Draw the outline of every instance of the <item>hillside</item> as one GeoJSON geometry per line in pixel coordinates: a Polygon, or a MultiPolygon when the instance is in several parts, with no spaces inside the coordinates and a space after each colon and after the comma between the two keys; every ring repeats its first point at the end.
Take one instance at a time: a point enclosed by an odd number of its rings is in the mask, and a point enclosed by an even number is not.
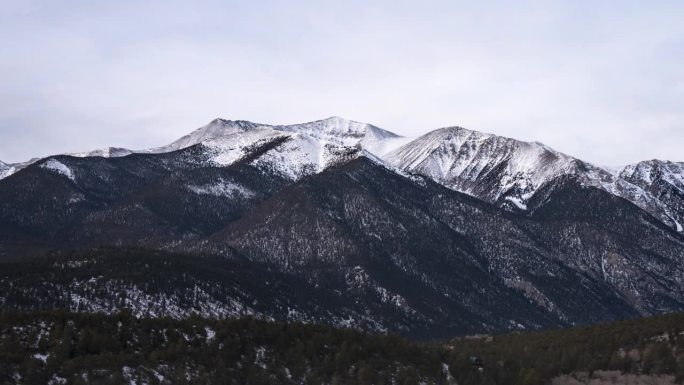
{"type": "Polygon", "coordinates": [[[637,383],[670,384],[684,380],[684,315],[680,314],[557,331],[459,338],[446,343],[418,343],[391,336],[374,336],[351,330],[309,325],[276,323],[252,319],[210,320],[194,317],[180,321],[162,318],[138,319],[125,312],[111,315],[52,312],[53,313],[0,314],[0,382],[8,384],[82,383],[95,384],[270,384],[499,384],[504,385],[579,384],[594,380],[619,383],[629,377],[637,383]]]}

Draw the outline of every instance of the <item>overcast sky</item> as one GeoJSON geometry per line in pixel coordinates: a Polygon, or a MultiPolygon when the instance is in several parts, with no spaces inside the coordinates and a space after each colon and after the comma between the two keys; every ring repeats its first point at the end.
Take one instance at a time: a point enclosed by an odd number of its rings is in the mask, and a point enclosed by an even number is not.
{"type": "Polygon", "coordinates": [[[439,127],[455,125],[531,141],[539,141],[570,154],[601,165],[617,165],[654,158],[684,161],[684,1],[395,1],[170,1],[61,1],[0,0],[0,161],[15,162],[38,156],[110,146],[141,148],[164,145],[217,117],[269,123],[298,123],[336,115],[372,124],[413,137],[439,127]]]}

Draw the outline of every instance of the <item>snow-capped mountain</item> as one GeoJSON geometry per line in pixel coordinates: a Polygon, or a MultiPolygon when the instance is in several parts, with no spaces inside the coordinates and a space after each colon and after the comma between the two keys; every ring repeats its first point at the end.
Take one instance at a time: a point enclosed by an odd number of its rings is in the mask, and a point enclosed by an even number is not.
{"type": "MultiPolygon", "coordinates": [[[[554,150],[539,142],[526,142],[458,127],[441,128],[412,140],[375,126],[338,117],[299,124],[285,125],[260,124],[242,120],[217,119],[165,146],[138,151],[111,147],[70,155],[80,157],[121,157],[135,153],[150,154],[168,153],[195,146],[202,148],[203,156],[196,161],[223,167],[242,161],[273,171],[290,180],[297,180],[303,176],[320,172],[333,165],[364,155],[384,162],[389,167],[428,177],[451,189],[465,193],[513,211],[529,211],[528,202],[541,187],[563,176],[572,176],[585,185],[597,187],[630,201],[678,231],[682,231],[684,222],[684,170],[682,163],[663,161],[647,161],[615,170],[599,167],[554,150]]],[[[0,165],[0,179],[8,176],[36,161],[36,159],[24,163],[0,165]]]]}
{"type": "Polygon", "coordinates": [[[684,196],[682,188],[684,173],[680,163],[651,161],[625,167],[622,171],[613,172],[556,151],[539,142],[526,142],[456,127],[449,127],[432,131],[385,155],[382,159],[405,171],[426,176],[447,187],[512,210],[528,211],[528,202],[541,187],[562,176],[572,176],[583,184],[600,188],[630,201],[658,218],[672,228],[682,231],[684,196]]]}
{"type": "Polygon", "coordinates": [[[33,158],[25,162],[15,163],[8,164],[0,161],[0,180],[7,177],[32,164],[41,159],[39,158],[33,158]]]}
{"type": "Polygon", "coordinates": [[[638,199],[649,199],[642,201],[634,200],[636,204],[648,211],[660,211],[662,219],[668,224],[668,217],[679,232],[683,231],[684,219],[684,163],[658,160],[650,160],[627,166],[619,172],[619,178],[632,186],[637,186],[632,189],[638,192],[638,199]],[[649,205],[655,205],[655,208],[649,208],[649,205]]]}
{"type": "MultiPolygon", "coordinates": [[[[376,156],[381,156],[410,140],[372,125],[353,121],[338,117],[331,117],[326,119],[301,124],[283,125],[271,125],[239,120],[216,119],[192,132],[165,146],[149,149],[137,150],[115,147],[108,147],[85,152],[66,154],[78,157],[121,157],[136,153],[160,154],[175,151],[197,145],[203,146],[209,154],[213,154],[211,162],[220,166],[226,166],[241,159],[249,154],[252,149],[271,141],[278,141],[279,145],[258,161],[262,166],[274,167],[294,179],[314,172],[318,172],[360,150],[376,156]]],[[[0,166],[0,179],[10,175],[38,160],[38,158],[21,164],[0,166]]]]}
{"type": "Polygon", "coordinates": [[[166,153],[197,145],[201,145],[210,156],[210,161],[217,165],[226,166],[249,157],[251,163],[263,168],[269,168],[292,180],[296,180],[303,176],[320,172],[330,166],[357,156],[366,152],[376,156],[380,156],[406,142],[407,139],[369,124],[361,123],[337,117],[325,119],[302,124],[286,125],[271,125],[240,121],[217,119],[168,145],[145,151],[151,153],[166,153]],[[269,148],[257,157],[252,157],[253,149],[267,147],[269,148]]]}
{"type": "MultiPolygon", "coordinates": [[[[684,215],[684,168],[681,163],[662,161],[647,161],[615,170],[599,167],[554,150],[538,142],[526,142],[457,127],[441,128],[412,140],[375,126],[338,117],[332,117],[307,123],[284,125],[271,125],[239,120],[216,119],[166,146],[138,151],[112,147],[68,155],[80,157],[120,157],[135,153],[152,154],[168,153],[198,145],[204,150],[203,161],[222,167],[243,161],[278,172],[287,179],[297,180],[303,176],[320,172],[332,165],[363,155],[383,160],[390,167],[426,176],[451,189],[465,193],[514,211],[528,211],[528,202],[541,187],[562,176],[572,176],[585,185],[597,187],[630,201],[678,231],[683,231],[684,215]]],[[[0,180],[38,160],[33,159],[24,163],[0,165],[0,180]]]]}
{"type": "Polygon", "coordinates": [[[8,309],[72,309],[113,312],[126,305],[137,313],[182,317],[192,313],[221,317],[251,314],[267,318],[316,322],[433,337],[465,332],[471,333],[580,324],[684,309],[684,236],[675,232],[647,210],[669,209],[668,216],[681,210],[681,163],[646,163],[611,172],[539,145],[458,128],[437,130],[412,141],[373,126],[336,117],[304,124],[281,126],[218,119],[169,145],[124,156],[127,151],[105,150],[87,156],[59,155],[40,159],[0,182],[0,302],[8,309]],[[166,270],[141,280],[125,273],[135,268],[120,257],[141,261],[129,252],[134,248],[166,270]],[[84,259],[73,259],[71,250],[88,249],[84,259]],[[45,250],[46,262],[31,264],[45,250]],[[178,258],[180,265],[166,265],[169,258],[178,258]],[[5,268],[6,261],[27,263],[5,268]],[[617,196],[629,197],[638,207],[617,196]]]}
{"type": "MultiPolygon", "coordinates": [[[[134,151],[128,149],[115,147],[106,147],[104,148],[96,149],[91,151],[65,154],[66,155],[77,157],[101,157],[105,158],[126,156],[134,153],[134,151]]],[[[24,162],[11,164],[7,164],[0,161],[0,180],[9,176],[23,169],[32,164],[38,162],[42,158],[33,158],[24,162]]]]}
{"type": "Polygon", "coordinates": [[[576,173],[586,165],[574,158],[557,152],[539,143],[530,143],[465,129],[460,127],[447,127],[430,132],[388,154],[383,158],[390,163],[406,171],[426,176],[449,188],[495,203],[508,204],[526,210],[525,202],[545,183],[561,175],[576,173]]]}
{"type": "MultiPolygon", "coordinates": [[[[338,146],[353,147],[359,145],[375,155],[380,156],[406,142],[405,138],[372,125],[353,121],[334,116],[329,118],[301,124],[283,125],[274,125],[255,123],[242,120],[236,120],[216,119],[168,145],[145,151],[153,153],[163,153],[177,150],[201,143],[210,143],[215,146],[219,142],[229,143],[240,137],[235,135],[242,135],[257,132],[265,132],[276,131],[280,134],[289,133],[308,137],[325,144],[330,144],[338,146]]],[[[242,143],[250,143],[250,137],[242,143]]],[[[253,140],[258,140],[259,135],[255,135],[253,140]]]]}

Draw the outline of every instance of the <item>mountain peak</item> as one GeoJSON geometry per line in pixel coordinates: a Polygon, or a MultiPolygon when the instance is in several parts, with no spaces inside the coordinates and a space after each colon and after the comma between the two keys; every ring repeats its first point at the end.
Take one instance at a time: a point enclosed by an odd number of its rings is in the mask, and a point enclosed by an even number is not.
{"type": "Polygon", "coordinates": [[[629,165],[624,167],[620,173],[620,177],[638,185],[643,186],[652,184],[655,180],[661,180],[670,184],[681,192],[684,192],[684,163],[653,159],[629,165]]]}
{"type": "Polygon", "coordinates": [[[320,119],[323,121],[332,122],[337,122],[345,124],[351,122],[351,120],[345,118],[340,116],[335,115],[324,119],[320,119]]]}
{"type": "Polygon", "coordinates": [[[427,176],[448,187],[477,197],[492,203],[508,200],[516,207],[524,210],[527,201],[542,184],[558,176],[572,172],[577,166],[575,159],[551,149],[543,144],[523,141],[467,129],[462,127],[454,126],[437,129],[430,132],[386,155],[384,159],[393,165],[406,171],[427,176]]]}
{"type": "Polygon", "coordinates": [[[221,118],[216,118],[204,126],[199,128],[198,130],[205,129],[212,127],[231,127],[246,130],[261,126],[268,126],[264,124],[255,123],[250,121],[244,120],[232,120],[221,118]]]}

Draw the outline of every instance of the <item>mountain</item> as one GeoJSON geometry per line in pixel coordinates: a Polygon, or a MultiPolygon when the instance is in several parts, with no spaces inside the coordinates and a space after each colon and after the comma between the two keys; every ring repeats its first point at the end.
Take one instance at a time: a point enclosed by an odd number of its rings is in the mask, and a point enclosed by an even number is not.
{"type": "Polygon", "coordinates": [[[355,156],[361,151],[380,156],[408,140],[372,125],[348,120],[338,117],[332,117],[327,119],[307,123],[291,125],[272,125],[260,124],[244,121],[236,121],[217,119],[168,145],[147,151],[151,153],[164,153],[186,148],[200,144],[213,154],[211,161],[218,165],[227,166],[244,157],[249,149],[267,142],[279,141],[279,145],[258,160],[262,166],[272,168],[293,181],[313,173],[318,173],[330,166],[355,156]]]}
{"type": "Polygon", "coordinates": [[[6,178],[11,175],[33,163],[39,160],[39,158],[33,158],[25,162],[8,164],[0,161],[0,179],[6,178]]]}
{"type": "Polygon", "coordinates": [[[675,227],[680,233],[684,230],[682,226],[684,222],[684,163],[681,162],[677,163],[668,161],[650,160],[627,166],[619,173],[620,178],[637,187],[644,191],[646,196],[658,198],[651,201],[655,204],[659,205],[662,212],[674,222],[675,227]]]}
{"type": "MultiPolygon", "coordinates": [[[[65,154],[78,157],[122,157],[136,153],[143,154],[158,154],[172,152],[201,144],[207,152],[213,155],[209,161],[217,165],[225,166],[236,162],[248,153],[250,148],[271,141],[281,141],[282,145],[278,150],[270,153],[271,158],[261,160],[294,180],[308,174],[318,172],[360,150],[365,151],[379,157],[410,140],[372,125],[348,120],[336,116],[325,119],[307,123],[290,125],[269,125],[237,120],[216,119],[166,146],[136,151],[117,147],[107,147],[86,152],[65,154]]],[[[33,159],[29,162],[13,165],[0,165],[0,180],[33,163],[39,159],[33,159]]]]}
{"type": "Polygon", "coordinates": [[[395,134],[372,125],[348,120],[340,117],[331,117],[326,119],[301,124],[287,125],[272,125],[255,123],[247,121],[234,121],[222,119],[217,119],[170,144],[150,151],[155,153],[168,152],[188,147],[197,144],[207,142],[213,143],[217,141],[224,142],[229,142],[238,134],[263,131],[271,133],[276,130],[282,134],[286,133],[297,134],[314,139],[323,145],[327,144],[339,146],[353,147],[359,145],[379,157],[401,143],[403,138],[395,134]]]}
{"type": "Polygon", "coordinates": [[[629,166],[618,172],[613,172],[580,160],[554,150],[538,142],[525,142],[457,127],[447,127],[430,132],[385,155],[382,159],[405,171],[426,176],[448,187],[468,194],[513,211],[527,211],[529,199],[544,185],[561,176],[572,176],[585,185],[597,187],[628,200],[660,219],[664,223],[681,232],[684,221],[684,190],[682,186],[684,171],[680,163],[653,161],[629,166]]]}
{"type": "Polygon", "coordinates": [[[5,309],[38,310],[61,308],[112,313],[126,306],[137,315],[184,317],[194,313],[210,317],[256,316],[270,319],[313,322],[428,338],[459,334],[557,327],[684,310],[684,235],[606,186],[649,186],[649,196],[666,197],[658,191],[671,191],[665,208],[676,202],[676,166],[618,176],[542,146],[460,129],[441,129],[391,151],[408,140],[370,125],[334,118],[297,125],[271,126],[241,121],[216,120],[164,148],[136,152],[123,156],[54,156],[38,160],[0,182],[0,301],[5,309]]]}
{"type": "Polygon", "coordinates": [[[532,201],[533,216],[516,215],[423,178],[401,176],[374,159],[361,156],[293,182],[257,160],[278,146],[255,149],[250,161],[224,167],[206,166],[207,153],[201,144],[167,154],[136,154],[121,158],[52,158],[32,166],[0,182],[0,241],[3,263],[0,296],[5,308],[31,310],[61,308],[113,312],[125,305],[136,313],[184,317],[194,312],[207,316],[235,316],[250,314],[273,319],[305,321],[396,332],[417,337],[443,337],[457,334],[582,324],[684,309],[684,273],[681,261],[684,249],[682,237],[627,201],[571,180],[542,189],[532,201]],[[126,251],[131,247],[144,247],[147,251],[126,251]]]}
{"type": "Polygon", "coordinates": [[[458,127],[449,127],[430,132],[386,155],[385,160],[404,170],[426,176],[449,188],[460,191],[487,201],[512,208],[526,209],[526,201],[546,182],[563,175],[574,174],[579,175],[581,169],[589,166],[573,158],[557,152],[539,143],[527,143],[508,138],[473,131],[458,127]]]}
{"type": "MultiPolygon", "coordinates": [[[[78,157],[119,157],[129,155],[135,153],[132,151],[124,148],[112,147],[107,147],[86,152],[74,153],[66,154],[66,155],[78,157]]],[[[40,158],[33,158],[24,162],[11,164],[7,164],[0,161],[0,179],[5,178],[19,171],[42,159],[40,158]]]]}
{"type": "Polygon", "coordinates": [[[9,175],[11,167],[7,164],[1,161],[0,162],[0,179],[4,178],[5,176],[9,175]]]}
{"type": "MultiPolygon", "coordinates": [[[[209,160],[218,166],[225,166],[237,161],[252,147],[274,140],[290,139],[283,142],[278,151],[271,152],[269,157],[260,161],[293,180],[318,172],[355,154],[359,149],[407,172],[427,176],[449,188],[466,193],[513,211],[526,211],[529,198],[544,184],[560,176],[571,175],[585,184],[601,188],[613,194],[627,199],[678,231],[684,232],[684,166],[680,163],[655,160],[642,162],[616,170],[599,167],[556,151],[538,142],[525,142],[457,127],[447,127],[430,132],[414,140],[400,136],[372,125],[348,120],[337,116],[313,122],[289,125],[271,125],[239,120],[216,119],[166,146],[138,151],[112,147],[68,155],[83,157],[123,157],[134,153],[155,154],[171,152],[201,144],[214,156],[209,160]]],[[[27,162],[9,165],[0,165],[0,180],[39,160],[33,159],[27,162]]]]}

